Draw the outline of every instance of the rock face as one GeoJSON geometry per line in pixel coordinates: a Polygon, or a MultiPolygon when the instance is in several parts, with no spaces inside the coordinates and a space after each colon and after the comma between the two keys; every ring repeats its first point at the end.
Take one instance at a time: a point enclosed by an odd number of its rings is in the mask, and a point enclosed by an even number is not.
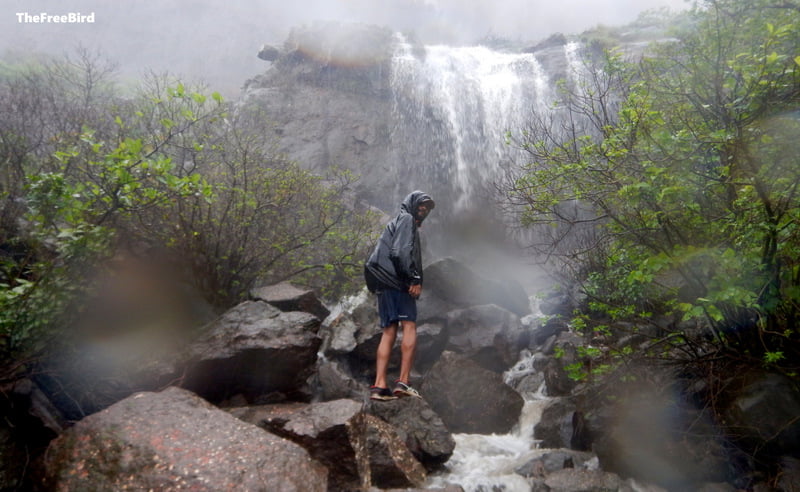
{"type": "Polygon", "coordinates": [[[329,23],[293,29],[286,42],[281,57],[272,51],[273,63],[265,73],[247,82],[240,105],[252,109],[264,110],[274,124],[275,134],[281,136],[278,151],[286,154],[293,160],[313,169],[325,169],[331,166],[343,166],[356,171],[362,178],[359,197],[388,211],[394,207],[393,198],[382,197],[380,181],[385,180],[392,121],[391,116],[390,67],[394,38],[390,30],[373,26],[329,23]]]}
{"type": "Polygon", "coordinates": [[[44,486],[49,490],[188,490],[327,491],[327,471],[299,446],[241,421],[186,391],[172,387],[160,393],[139,393],[84,419],[52,442],[44,458],[44,486]]]}
{"type": "Polygon", "coordinates": [[[518,421],[523,404],[523,399],[518,393],[504,383],[500,375],[482,368],[476,363],[451,352],[445,352],[426,377],[421,388],[421,394],[452,432],[488,434],[509,432],[518,421]]]}
{"type": "Polygon", "coordinates": [[[283,399],[290,395],[295,399],[306,400],[311,397],[306,381],[313,372],[321,339],[316,335],[321,321],[312,314],[300,312],[282,312],[265,302],[257,301],[245,301],[225,314],[206,328],[205,334],[188,348],[188,356],[191,361],[182,385],[214,403],[240,394],[253,403],[269,397],[283,399]]]}

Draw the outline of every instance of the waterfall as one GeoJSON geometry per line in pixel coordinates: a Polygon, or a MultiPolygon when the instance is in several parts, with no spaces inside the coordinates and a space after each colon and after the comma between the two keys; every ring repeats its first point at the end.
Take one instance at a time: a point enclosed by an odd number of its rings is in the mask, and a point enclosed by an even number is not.
{"type": "Polygon", "coordinates": [[[534,55],[525,53],[501,53],[482,46],[457,47],[447,46],[415,47],[398,35],[396,52],[392,62],[393,119],[392,144],[395,151],[398,187],[421,187],[447,199],[455,212],[466,210],[481,202],[492,183],[501,177],[503,166],[515,157],[515,151],[507,142],[507,132],[520,132],[531,112],[548,111],[553,101],[551,82],[534,55]]]}

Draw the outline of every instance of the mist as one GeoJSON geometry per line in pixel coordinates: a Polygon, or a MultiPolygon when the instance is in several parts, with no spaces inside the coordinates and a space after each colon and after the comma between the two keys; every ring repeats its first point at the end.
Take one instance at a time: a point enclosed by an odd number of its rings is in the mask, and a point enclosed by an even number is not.
{"type": "Polygon", "coordinates": [[[527,42],[537,42],[556,32],[574,34],[599,25],[623,25],[634,20],[642,11],[665,8],[677,10],[689,8],[690,0],[562,0],[558,2],[535,0],[306,0],[291,3],[274,0],[231,0],[222,4],[208,0],[196,0],[177,2],[146,0],[111,2],[104,0],[5,0],[0,8],[0,58],[13,59],[36,53],[59,57],[74,52],[78,46],[89,48],[116,64],[121,75],[134,81],[147,71],[172,74],[204,83],[230,97],[235,95],[247,79],[262,72],[267,66],[255,56],[263,44],[281,45],[292,27],[320,21],[348,21],[382,25],[413,34],[426,44],[471,44],[489,35],[527,42]],[[59,15],[71,13],[94,14],[93,22],[75,23],[38,23],[21,21],[18,13],[59,15]]]}

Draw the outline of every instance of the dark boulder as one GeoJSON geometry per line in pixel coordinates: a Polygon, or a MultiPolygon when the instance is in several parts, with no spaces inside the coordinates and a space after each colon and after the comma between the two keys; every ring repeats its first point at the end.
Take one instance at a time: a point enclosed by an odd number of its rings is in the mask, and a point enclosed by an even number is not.
{"type": "Polygon", "coordinates": [[[383,489],[392,488],[400,488],[405,489],[421,487],[427,478],[424,468],[414,457],[406,447],[391,425],[377,417],[366,413],[360,413],[348,422],[349,432],[359,463],[360,474],[362,478],[362,488],[367,489],[369,485],[373,484],[383,489]]]}
{"type": "Polygon", "coordinates": [[[311,391],[306,382],[314,371],[321,339],[317,336],[320,320],[312,314],[300,312],[282,312],[263,301],[246,301],[228,311],[205,329],[204,334],[188,348],[189,363],[183,382],[184,387],[193,391],[212,402],[220,402],[238,394],[243,395],[251,404],[284,399],[309,400],[311,391]]]}
{"type": "Polygon", "coordinates": [[[415,457],[430,471],[440,468],[451,456],[455,448],[455,442],[452,435],[442,420],[423,399],[413,398],[403,398],[396,400],[382,402],[370,401],[367,412],[378,417],[392,425],[395,430],[415,457]]]}
{"type": "Polygon", "coordinates": [[[731,399],[724,411],[724,423],[728,432],[745,451],[754,453],[765,459],[774,460],[783,455],[797,456],[800,450],[800,391],[795,383],[784,376],[777,374],[759,373],[750,371],[741,378],[730,382],[729,387],[733,387],[731,399]]]}
{"type": "Polygon", "coordinates": [[[521,396],[503,382],[501,375],[483,368],[473,361],[462,357],[452,352],[446,351],[428,373],[421,387],[421,393],[430,406],[441,418],[451,432],[487,434],[509,432],[518,421],[524,403],[521,396]]]}
{"type": "Polygon", "coordinates": [[[53,441],[44,457],[42,486],[48,490],[177,490],[181,489],[207,491],[224,490],[327,491],[327,470],[309,457],[308,453],[297,445],[237,419],[185,390],[172,387],[158,393],[138,393],[82,420],[53,441]]]}
{"type": "MultiPolygon", "coordinates": [[[[554,472],[565,469],[573,469],[584,468],[594,455],[590,453],[568,449],[553,449],[531,459],[521,466],[516,468],[515,472],[520,475],[527,477],[544,477],[554,472]]],[[[542,445],[539,447],[546,447],[542,445]]]]}
{"type": "Polygon", "coordinates": [[[300,445],[307,450],[312,457],[327,467],[329,471],[329,490],[356,490],[360,482],[359,472],[355,452],[351,444],[347,422],[362,411],[362,404],[353,400],[343,399],[334,401],[311,404],[280,404],[229,409],[230,413],[244,421],[258,426],[300,445]]]}
{"type": "Polygon", "coordinates": [[[298,311],[312,314],[323,320],[331,313],[323,304],[312,290],[305,289],[301,289],[287,282],[283,282],[278,284],[252,289],[250,293],[250,299],[264,301],[276,307],[282,311],[289,312],[298,311]]]}
{"type": "Polygon", "coordinates": [[[577,445],[576,432],[580,430],[576,428],[576,404],[568,398],[552,398],[544,408],[539,422],[534,427],[534,438],[539,441],[542,448],[556,448],[587,449],[577,445]]]}
{"type": "Polygon", "coordinates": [[[279,49],[275,47],[268,45],[263,45],[257,54],[258,58],[266,61],[273,62],[279,58],[281,54],[279,49]]]}
{"type": "Polygon", "coordinates": [[[312,377],[312,384],[315,388],[314,393],[314,398],[320,401],[328,401],[346,398],[362,401],[368,398],[368,386],[363,383],[359,383],[353,376],[347,366],[346,361],[339,361],[326,358],[322,358],[318,360],[316,373],[312,377]]]}

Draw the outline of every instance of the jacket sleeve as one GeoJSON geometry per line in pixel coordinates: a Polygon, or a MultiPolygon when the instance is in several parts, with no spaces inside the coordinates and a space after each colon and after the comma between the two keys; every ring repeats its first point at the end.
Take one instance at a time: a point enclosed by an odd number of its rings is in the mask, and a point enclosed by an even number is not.
{"type": "Polygon", "coordinates": [[[405,285],[412,285],[421,283],[421,276],[419,270],[419,265],[416,264],[416,257],[414,249],[415,245],[415,229],[414,218],[409,214],[404,214],[399,217],[393,240],[390,253],[390,257],[395,265],[396,272],[405,285]]]}

